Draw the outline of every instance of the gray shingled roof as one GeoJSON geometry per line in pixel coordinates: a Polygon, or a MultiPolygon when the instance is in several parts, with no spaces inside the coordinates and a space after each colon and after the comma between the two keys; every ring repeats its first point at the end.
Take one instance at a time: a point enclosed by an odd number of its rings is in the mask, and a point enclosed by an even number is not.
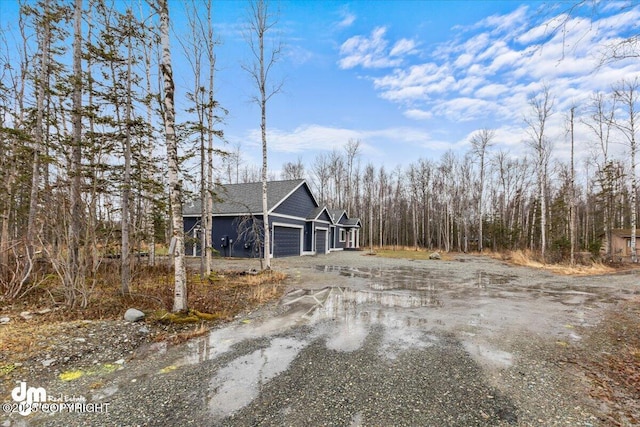
{"type": "Polygon", "coordinates": [[[328,211],[334,224],[338,222],[341,217],[343,213],[346,214],[346,211],[343,209],[328,209],[328,211]]]}
{"type": "MultiPolygon", "coordinates": [[[[229,184],[217,186],[215,190],[217,197],[220,201],[214,201],[213,214],[245,214],[247,213],[262,214],[262,182],[251,183],[229,184]]],[[[305,182],[302,178],[297,180],[271,181],[267,182],[268,206],[269,212],[285,198],[305,182]]],[[[192,216],[199,216],[201,213],[201,204],[199,199],[192,203],[183,207],[183,215],[192,216]]]]}
{"type": "Polygon", "coordinates": [[[323,213],[321,212],[326,210],[329,215],[329,219],[330,217],[332,222],[334,218],[331,218],[331,213],[329,213],[329,209],[328,209],[324,206],[319,206],[313,210],[307,215],[307,219],[310,220],[318,219],[318,217],[323,213]]]}
{"type": "Polygon", "coordinates": [[[360,222],[359,218],[348,218],[343,225],[345,226],[352,227],[356,227],[360,226],[360,222]]]}

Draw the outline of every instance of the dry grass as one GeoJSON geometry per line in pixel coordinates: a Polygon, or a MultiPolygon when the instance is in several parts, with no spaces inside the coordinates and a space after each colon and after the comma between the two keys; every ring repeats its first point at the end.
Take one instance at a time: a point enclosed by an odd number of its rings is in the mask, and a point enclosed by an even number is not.
{"type": "Polygon", "coordinates": [[[170,313],[173,300],[173,274],[168,268],[139,266],[134,277],[130,295],[123,295],[119,288],[119,278],[116,268],[106,266],[100,272],[86,308],[69,308],[55,302],[62,301],[62,288],[56,280],[52,280],[23,299],[9,304],[0,301],[0,315],[12,319],[8,324],[0,326],[0,378],[13,369],[13,365],[5,362],[9,360],[26,360],[32,353],[47,351],[48,337],[63,336],[72,328],[81,328],[88,325],[87,320],[120,320],[128,308],[134,307],[148,314],[147,319],[148,324],[160,323],[176,325],[160,336],[179,342],[203,334],[216,322],[229,320],[240,313],[250,311],[267,302],[278,298],[284,293],[286,274],[279,272],[267,271],[253,274],[236,271],[216,272],[204,280],[194,274],[188,275],[188,298],[189,312],[176,315],[170,313]],[[29,311],[34,317],[27,322],[20,317],[20,312],[29,311]],[[41,315],[36,313],[44,309],[52,310],[41,315]],[[195,324],[195,329],[188,328],[188,324],[195,324]]]}
{"type": "MultiPolygon", "coordinates": [[[[374,255],[380,256],[388,258],[400,259],[423,260],[429,260],[429,256],[435,252],[439,253],[442,260],[453,260],[451,254],[433,250],[416,249],[411,247],[405,247],[396,249],[382,248],[374,248],[374,255]]],[[[369,255],[370,251],[366,251],[367,255],[369,255]]]]}
{"type": "MultiPolygon", "coordinates": [[[[63,306],[63,290],[58,280],[49,280],[42,286],[21,300],[8,303],[0,301],[1,316],[17,317],[20,312],[25,311],[36,312],[45,308],[55,310],[38,318],[45,321],[56,321],[120,319],[127,308],[135,307],[145,312],[170,311],[173,303],[173,272],[164,266],[151,267],[145,266],[137,266],[128,295],[123,295],[119,286],[119,273],[115,265],[106,265],[98,272],[86,308],[75,307],[71,308],[63,306]]],[[[284,273],[269,271],[254,273],[248,273],[240,271],[220,271],[203,280],[196,274],[189,273],[187,283],[189,307],[202,313],[212,314],[219,318],[225,318],[277,297],[283,292],[283,281],[287,278],[284,273]]]]}
{"type": "MultiPolygon", "coordinates": [[[[515,265],[546,270],[561,275],[583,276],[592,275],[602,275],[614,273],[617,269],[599,262],[592,261],[587,264],[577,264],[573,266],[569,264],[550,264],[541,262],[531,251],[515,250],[517,251],[495,252],[484,251],[483,254],[509,263],[515,265]]],[[[374,254],[367,250],[365,255],[374,255],[389,258],[419,260],[429,260],[429,256],[434,252],[438,252],[443,260],[453,260],[455,253],[449,253],[430,250],[417,249],[410,247],[403,247],[398,249],[382,248],[374,248],[374,254]]]]}
{"type": "Polygon", "coordinates": [[[515,250],[517,251],[511,251],[495,253],[487,253],[490,257],[508,262],[515,265],[522,266],[550,271],[556,274],[577,276],[596,275],[601,275],[614,273],[617,270],[600,262],[593,261],[585,265],[581,265],[577,264],[573,266],[569,264],[549,264],[541,262],[531,251],[515,250]]]}

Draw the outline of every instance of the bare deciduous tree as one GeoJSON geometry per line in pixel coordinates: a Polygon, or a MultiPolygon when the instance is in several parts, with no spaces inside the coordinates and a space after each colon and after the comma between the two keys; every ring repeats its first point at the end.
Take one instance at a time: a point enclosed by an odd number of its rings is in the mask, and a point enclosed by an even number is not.
{"type": "Polygon", "coordinates": [[[480,170],[479,172],[478,195],[477,213],[478,217],[478,251],[482,253],[483,247],[483,213],[485,174],[485,158],[487,149],[492,145],[492,141],[495,136],[495,131],[486,128],[477,132],[471,137],[472,151],[478,157],[480,170]]]}
{"type": "MultiPolygon", "coordinates": [[[[604,179],[609,163],[609,150],[611,131],[616,108],[615,103],[615,97],[608,97],[602,93],[596,93],[591,96],[591,101],[589,107],[589,118],[581,121],[593,132],[596,138],[596,151],[600,152],[595,154],[595,162],[598,169],[598,176],[604,179]]],[[[613,209],[611,192],[603,191],[603,214],[604,228],[607,244],[606,252],[608,256],[612,256],[612,249],[613,209]]],[[[600,179],[601,183],[606,185],[602,188],[608,187],[607,180],[600,179]]]]}
{"type": "Polygon", "coordinates": [[[637,210],[637,194],[638,190],[637,185],[636,163],[637,145],[636,137],[639,115],[638,105],[639,99],[640,81],[637,77],[632,80],[622,80],[614,89],[614,95],[624,109],[624,117],[617,118],[614,122],[614,126],[619,129],[627,140],[629,148],[630,162],[630,176],[631,182],[630,207],[631,243],[630,241],[631,258],[634,263],[638,261],[636,244],[637,210]]]}
{"type": "Polygon", "coordinates": [[[355,184],[353,177],[354,165],[356,159],[360,152],[360,147],[361,141],[356,139],[350,139],[345,147],[347,180],[346,185],[346,206],[347,212],[352,212],[355,204],[353,190],[354,190],[355,184]]]}
{"type": "Polygon", "coordinates": [[[182,212],[182,190],[179,178],[179,166],[178,151],[175,128],[174,85],[169,37],[169,17],[168,0],[157,0],[157,6],[160,17],[160,28],[162,52],[162,57],[160,67],[164,85],[163,106],[167,156],[168,181],[170,196],[170,204],[173,235],[171,249],[173,249],[174,267],[174,295],[173,312],[187,311],[187,289],[184,250],[184,230],[182,212]]]}
{"type": "Polygon", "coordinates": [[[283,165],[281,175],[282,179],[286,180],[303,179],[305,178],[305,170],[304,165],[301,158],[299,157],[296,162],[288,162],[283,165]]]}
{"type": "Polygon", "coordinates": [[[250,48],[253,58],[252,63],[243,65],[243,69],[248,72],[259,93],[252,100],[260,107],[261,115],[262,167],[261,175],[262,181],[262,195],[264,238],[264,268],[268,270],[271,268],[270,255],[270,247],[271,243],[268,212],[267,177],[268,172],[267,153],[267,102],[273,96],[281,91],[283,82],[272,83],[271,73],[275,64],[280,58],[282,47],[278,41],[268,50],[265,45],[268,41],[267,35],[271,33],[278,21],[277,14],[273,13],[269,2],[265,0],[252,0],[249,6],[248,27],[245,38],[250,48]]]}
{"type": "Polygon", "coordinates": [[[547,218],[547,211],[546,188],[548,165],[551,149],[551,143],[546,133],[546,128],[547,122],[553,111],[554,100],[551,95],[548,87],[544,85],[541,92],[537,96],[532,96],[529,100],[529,104],[531,108],[532,117],[525,117],[525,123],[527,124],[529,136],[528,144],[534,151],[536,157],[536,161],[538,182],[538,203],[540,211],[540,246],[541,256],[544,261],[547,242],[546,224],[547,218]]]}

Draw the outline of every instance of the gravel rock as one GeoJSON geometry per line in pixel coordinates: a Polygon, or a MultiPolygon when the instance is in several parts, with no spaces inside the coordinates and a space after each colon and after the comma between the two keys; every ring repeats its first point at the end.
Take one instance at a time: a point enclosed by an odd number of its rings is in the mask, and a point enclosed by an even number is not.
{"type": "Polygon", "coordinates": [[[42,361],[42,365],[45,367],[49,367],[56,363],[56,359],[54,358],[50,358],[42,361]]]}
{"type": "Polygon", "coordinates": [[[129,322],[135,322],[143,320],[145,318],[145,314],[141,311],[134,308],[130,308],[125,312],[124,316],[124,320],[128,321],[129,322]]]}

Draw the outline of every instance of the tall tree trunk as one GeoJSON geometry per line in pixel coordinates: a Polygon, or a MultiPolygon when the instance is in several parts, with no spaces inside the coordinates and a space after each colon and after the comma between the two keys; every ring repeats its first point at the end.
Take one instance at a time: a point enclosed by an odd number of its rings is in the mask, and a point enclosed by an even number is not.
{"type": "MultiPolygon", "coordinates": [[[[156,257],[155,244],[154,209],[152,198],[152,191],[146,190],[145,214],[146,222],[145,233],[147,237],[149,253],[148,262],[149,266],[154,266],[156,257]]],[[[150,100],[152,96],[151,85],[151,69],[150,46],[143,42],[144,58],[145,64],[146,104],[147,126],[152,127],[152,114],[153,110],[150,100]]],[[[154,160],[152,141],[152,132],[150,131],[147,137],[147,159],[151,165],[154,160]]],[[[144,171],[146,180],[150,182],[154,176],[148,169],[144,171]]]]}
{"type": "Polygon", "coordinates": [[[216,105],[214,97],[215,81],[215,66],[216,62],[215,49],[216,42],[214,38],[212,0],[209,0],[205,3],[207,11],[206,53],[209,65],[208,99],[207,120],[208,124],[207,143],[207,175],[205,200],[206,210],[204,220],[204,233],[206,237],[205,273],[208,277],[211,274],[212,264],[212,249],[213,205],[213,149],[215,117],[215,107],[216,105]]]}
{"type": "MultiPolygon", "coordinates": [[[[44,1],[42,37],[40,44],[40,74],[38,77],[36,95],[36,115],[35,138],[33,149],[33,158],[29,207],[27,222],[26,241],[27,260],[32,261],[34,253],[34,247],[36,236],[36,218],[38,211],[38,203],[40,179],[40,163],[41,151],[45,144],[45,97],[48,96],[50,52],[51,38],[51,31],[49,11],[49,0],[44,1]]],[[[29,279],[28,276],[22,279],[24,283],[29,279]]],[[[26,271],[29,275],[30,269],[26,271]]]]}
{"type": "Polygon", "coordinates": [[[640,81],[637,77],[632,80],[623,80],[614,91],[615,97],[621,101],[625,109],[626,119],[620,119],[615,121],[615,125],[627,139],[629,143],[631,168],[630,173],[631,177],[630,212],[631,238],[630,245],[631,261],[635,263],[638,262],[637,253],[636,231],[637,227],[637,197],[638,189],[637,185],[636,162],[637,149],[636,132],[637,134],[636,124],[638,112],[638,92],[640,89],[640,81]]]}
{"type": "Polygon", "coordinates": [[[572,107],[570,111],[570,131],[571,149],[570,172],[570,201],[569,205],[570,223],[570,228],[569,232],[570,236],[570,262],[572,266],[575,265],[575,230],[576,224],[575,187],[575,179],[574,156],[574,117],[575,107],[572,107]]]}
{"type": "Polygon", "coordinates": [[[263,269],[271,270],[271,238],[268,208],[267,181],[268,177],[266,120],[267,112],[267,101],[274,95],[280,92],[283,83],[275,84],[269,90],[267,86],[272,68],[279,59],[282,47],[278,42],[265,57],[265,43],[268,32],[277,24],[277,17],[271,14],[268,1],[264,0],[252,0],[249,6],[249,30],[245,36],[254,57],[254,63],[242,66],[251,76],[260,94],[253,99],[260,107],[261,115],[262,165],[261,177],[262,185],[262,202],[264,258],[263,269]]]}
{"type": "MultiPolygon", "coordinates": [[[[262,91],[261,114],[261,126],[262,148],[262,170],[261,174],[262,184],[262,201],[264,244],[264,268],[269,271],[271,267],[270,257],[271,245],[270,226],[268,212],[267,177],[267,150],[266,127],[266,99],[262,91]]],[[[264,76],[263,65],[261,65],[261,75],[264,76]]],[[[261,64],[263,64],[263,59],[261,59],[261,64]]],[[[261,40],[261,47],[262,45],[262,38],[261,40]]]]}
{"type": "Polygon", "coordinates": [[[484,129],[472,136],[471,141],[474,153],[479,156],[480,166],[480,172],[478,204],[477,208],[478,222],[478,251],[482,253],[483,247],[483,216],[485,169],[485,160],[486,150],[492,145],[491,142],[495,135],[495,131],[487,129],[484,129]]]}
{"type": "Polygon", "coordinates": [[[160,16],[160,22],[162,57],[160,66],[164,89],[164,119],[167,155],[168,181],[170,196],[170,203],[173,241],[174,281],[174,297],[173,312],[187,311],[187,288],[184,251],[184,229],[182,213],[182,191],[179,176],[179,163],[177,142],[175,130],[174,84],[172,70],[171,53],[169,41],[169,17],[168,0],[158,0],[158,8],[160,16]]]}
{"type": "Polygon", "coordinates": [[[74,75],[73,94],[73,137],[71,183],[71,217],[69,251],[70,262],[69,268],[71,272],[67,292],[68,303],[74,304],[76,288],[84,285],[84,272],[80,264],[80,239],[82,228],[82,202],[81,198],[82,136],[82,26],[82,0],[75,0],[74,13],[73,71],[74,75]]]}
{"type": "Polygon", "coordinates": [[[545,258],[547,234],[546,232],[547,210],[546,195],[547,173],[548,158],[551,149],[550,144],[545,132],[547,121],[552,113],[554,101],[546,84],[539,95],[529,99],[529,103],[531,107],[533,118],[525,118],[525,123],[528,125],[530,138],[529,144],[533,148],[537,158],[538,195],[540,214],[540,247],[541,257],[544,263],[545,258]]]}
{"type": "Polygon", "coordinates": [[[131,165],[131,128],[132,124],[131,109],[132,105],[131,93],[132,89],[131,80],[131,64],[132,60],[131,31],[132,18],[130,10],[127,16],[127,22],[129,27],[127,37],[128,44],[126,93],[127,93],[125,108],[125,124],[123,155],[124,153],[124,171],[121,206],[121,291],[124,295],[128,295],[131,278],[130,237],[130,221],[131,165]]]}

